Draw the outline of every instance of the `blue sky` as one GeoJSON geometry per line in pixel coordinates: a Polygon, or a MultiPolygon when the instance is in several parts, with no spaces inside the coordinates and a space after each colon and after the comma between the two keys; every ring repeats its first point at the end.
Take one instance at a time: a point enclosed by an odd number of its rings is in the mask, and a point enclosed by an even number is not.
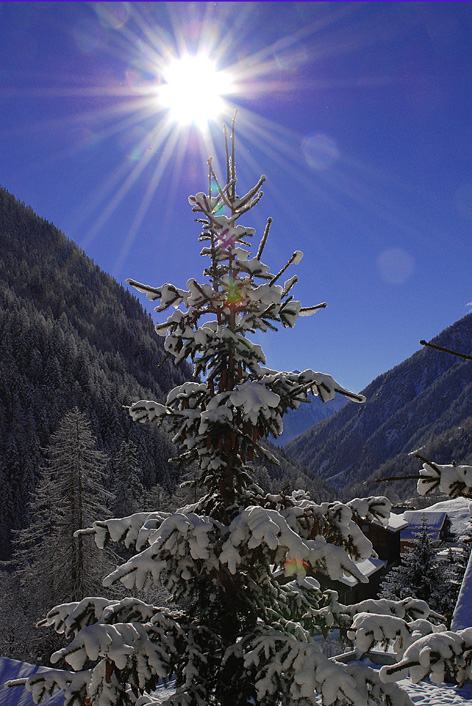
{"type": "Polygon", "coordinates": [[[298,321],[295,329],[262,338],[269,365],[279,369],[311,368],[332,374],[342,384],[356,391],[419,349],[419,339],[429,339],[469,312],[472,299],[472,4],[461,2],[263,2],[170,3],[4,2],[0,6],[0,184],[71,237],[102,268],[122,283],[128,277],[156,286],[168,281],[183,287],[190,276],[199,277],[205,263],[199,255],[198,229],[187,201],[188,195],[207,188],[207,156],[221,162],[223,147],[221,128],[237,106],[237,156],[240,193],[248,190],[263,172],[267,177],[262,202],[243,220],[261,235],[268,215],[274,219],[264,261],[276,272],[297,248],[306,256],[293,272],[301,277],[295,293],[305,306],[327,300],[328,308],[298,321]],[[171,59],[204,51],[232,81],[233,91],[225,97],[225,110],[203,128],[174,122],[158,100],[171,59]]]}

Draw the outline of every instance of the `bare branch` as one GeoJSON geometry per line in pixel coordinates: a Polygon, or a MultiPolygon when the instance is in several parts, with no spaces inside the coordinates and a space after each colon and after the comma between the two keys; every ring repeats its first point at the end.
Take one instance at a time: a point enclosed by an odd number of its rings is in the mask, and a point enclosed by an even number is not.
{"type": "Polygon", "coordinates": [[[377,483],[384,482],[390,482],[398,480],[418,480],[422,478],[423,477],[417,474],[418,475],[407,475],[395,476],[379,478],[375,479],[376,484],[377,483]]]}
{"type": "Polygon", "coordinates": [[[327,303],[326,302],[322,302],[322,303],[308,307],[302,307],[300,310],[300,314],[309,313],[313,313],[318,310],[322,308],[326,308],[327,307],[327,303]]]}
{"type": "Polygon", "coordinates": [[[424,346],[429,347],[436,350],[448,353],[448,354],[456,356],[466,360],[472,360],[472,356],[470,355],[460,353],[444,347],[429,343],[424,340],[420,340],[420,344],[424,346]]]}

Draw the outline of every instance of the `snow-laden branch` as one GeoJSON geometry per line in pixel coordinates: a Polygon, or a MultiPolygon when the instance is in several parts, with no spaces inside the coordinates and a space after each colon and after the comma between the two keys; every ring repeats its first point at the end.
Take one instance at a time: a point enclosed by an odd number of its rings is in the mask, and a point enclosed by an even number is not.
{"type": "Polygon", "coordinates": [[[76,531],[75,535],[93,535],[97,546],[102,549],[107,546],[110,542],[121,542],[128,548],[133,548],[139,551],[152,540],[152,536],[156,530],[165,519],[169,517],[170,513],[157,511],[159,512],[139,512],[123,518],[113,518],[101,521],[95,521],[91,527],[81,530],[76,531]]]}
{"type": "Polygon", "coordinates": [[[31,693],[34,703],[38,704],[59,690],[63,691],[64,695],[64,706],[79,706],[85,703],[87,695],[87,687],[90,681],[92,670],[87,670],[80,672],[73,672],[65,670],[44,668],[36,672],[31,676],[25,678],[7,681],[5,686],[9,687],[22,686],[31,693]]]}
{"type": "Polygon", "coordinates": [[[440,465],[425,460],[423,467],[420,471],[420,478],[418,482],[417,490],[420,495],[425,495],[436,489],[445,494],[453,498],[461,496],[464,497],[472,498],[472,466],[464,465],[440,465]]]}
{"type": "Polygon", "coordinates": [[[355,647],[362,653],[367,652],[376,646],[391,647],[396,654],[401,657],[407,648],[425,635],[445,631],[445,625],[436,626],[424,619],[419,619],[411,622],[407,622],[401,618],[393,615],[381,615],[373,613],[357,613],[354,618],[353,624],[348,632],[348,637],[354,640],[355,647]]]}
{"type": "Polygon", "coordinates": [[[448,631],[422,637],[407,648],[401,661],[394,665],[381,667],[380,676],[384,682],[397,681],[408,676],[416,683],[429,676],[434,683],[440,683],[446,680],[453,680],[460,684],[472,678],[472,627],[455,633],[448,631]]]}
{"type": "Polygon", "coordinates": [[[292,704],[314,704],[314,694],[320,694],[324,706],[367,706],[372,703],[400,706],[413,706],[409,696],[395,684],[383,684],[374,670],[369,668],[342,664],[328,658],[322,654],[318,645],[312,642],[304,643],[277,631],[262,629],[244,643],[244,664],[249,674],[253,674],[258,700],[262,703],[283,703],[279,700],[281,694],[285,694],[292,704]]]}

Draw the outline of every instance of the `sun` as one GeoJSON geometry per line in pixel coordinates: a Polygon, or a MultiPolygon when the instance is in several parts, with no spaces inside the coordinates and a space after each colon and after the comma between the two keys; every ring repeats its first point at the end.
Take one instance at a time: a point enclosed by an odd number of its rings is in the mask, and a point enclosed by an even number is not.
{"type": "Polygon", "coordinates": [[[187,55],[171,61],[163,72],[163,81],[158,90],[158,102],[169,111],[169,118],[180,125],[187,125],[194,124],[201,128],[206,127],[209,122],[218,120],[225,111],[225,101],[223,96],[231,93],[232,88],[229,74],[224,71],[218,71],[214,62],[205,54],[187,55]]]}

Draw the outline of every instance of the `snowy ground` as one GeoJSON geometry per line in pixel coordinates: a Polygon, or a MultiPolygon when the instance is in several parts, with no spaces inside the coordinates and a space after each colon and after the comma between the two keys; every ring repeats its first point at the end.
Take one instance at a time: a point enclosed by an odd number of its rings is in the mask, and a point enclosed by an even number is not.
{"type": "MultiPolygon", "coordinates": [[[[35,706],[30,693],[21,687],[9,688],[4,687],[5,682],[9,680],[16,679],[28,676],[38,670],[38,666],[33,665],[5,658],[0,658],[0,706],[35,706]]],[[[45,702],[49,706],[60,706],[63,702],[62,694],[58,693],[45,702]]]]}
{"type": "Polygon", "coordinates": [[[445,705],[462,706],[472,704],[472,684],[469,683],[462,688],[452,685],[446,685],[438,686],[425,681],[418,684],[413,684],[408,680],[403,680],[398,684],[405,688],[413,702],[419,706],[447,706],[445,705]]]}

